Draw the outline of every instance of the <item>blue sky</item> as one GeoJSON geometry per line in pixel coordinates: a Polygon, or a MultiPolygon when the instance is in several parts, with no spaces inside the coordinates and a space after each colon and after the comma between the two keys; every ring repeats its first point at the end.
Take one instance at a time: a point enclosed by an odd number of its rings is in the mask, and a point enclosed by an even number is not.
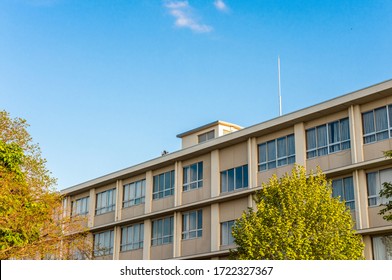
{"type": "Polygon", "coordinates": [[[278,82],[277,57],[280,55],[283,108],[285,114],[392,78],[392,0],[346,0],[336,1],[256,0],[252,1],[224,0],[175,1],[150,0],[0,0],[0,109],[8,111],[12,117],[24,117],[30,125],[29,132],[41,148],[49,169],[58,180],[58,188],[62,189],[160,156],[162,150],[175,151],[181,148],[177,134],[216,120],[228,121],[246,127],[278,116],[278,82]]]}

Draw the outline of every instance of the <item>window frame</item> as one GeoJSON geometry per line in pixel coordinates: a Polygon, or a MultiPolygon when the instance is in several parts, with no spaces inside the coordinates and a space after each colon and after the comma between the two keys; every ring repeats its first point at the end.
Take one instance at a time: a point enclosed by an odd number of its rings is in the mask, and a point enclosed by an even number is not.
{"type": "Polygon", "coordinates": [[[373,143],[392,138],[392,104],[387,105],[379,107],[362,113],[362,121],[363,143],[368,144],[373,143]],[[387,127],[383,128],[377,127],[383,124],[380,123],[381,118],[377,117],[377,112],[380,112],[381,110],[385,110],[385,114],[383,119],[387,127]],[[364,117],[372,115],[369,117],[364,117]],[[370,127],[366,125],[372,126],[370,127]],[[370,129],[371,131],[367,131],[370,129]]]}
{"type": "Polygon", "coordinates": [[[241,190],[245,189],[249,187],[249,173],[248,164],[244,165],[225,170],[221,171],[220,174],[220,189],[221,193],[225,193],[232,192],[237,190],[241,190]],[[239,186],[238,184],[239,179],[241,179],[241,183],[239,186]],[[241,177],[240,178],[238,174],[240,171],[241,175],[241,177]]]}
{"type": "Polygon", "coordinates": [[[157,246],[162,245],[169,244],[173,243],[174,229],[174,216],[169,216],[163,218],[157,219],[152,221],[151,230],[151,246],[157,246]],[[166,225],[170,226],[169,227],[168,231],[165,226],[165,225],[166,225]]]}
{"type": "Polygon", "coordinates": [[[87,197],[80,198],[73,201],[72,200],[71,207],[71,216],[74,217],[79,216],[83,216],[88,215],[89,211],[89,196],[85,196],[87,197]],[[83,207],[84,211],[82,212],[80,211],[83,207]]]}
{"type": "Polygon", "coordinates": [[[210,130],[210,131],[203,133],[199,134],[198,137],[198,142],[199,144],[210,140],[215,138],[215,130],[210,130]]]}
{"type": "Polygon", "coordinates": [[[197,210],[186,212],[182,214],[182,240],[188,240],[202,237],[203,225],[203,213],[202,209],[198,209],[200,210],[197,210]]]}
{"type": "Polygon", "coordinates": [[[112,189],[106,190],[96,194],[96,201],[95,214],[96,216],[115,211],[116,201],[116,187],[112,189]]]}
{"type": "Polygon", "coordinates": [[[144,223],[138,223],[140,224],[135,224],[127,226],[122,227],[121,230],[121,235],[120,252],[142,249],[144,245],[144,223]]]}
{"type": "Polygon", "coordinates": [[[345,201],[346,206],[352,211],[355,211],[355,191],[353,177],[349,176],[347,177],[335,179],[332,180],[332,196],[335,197],[340,197],[340,201],[345,201]],[[339,183],[337,182],[341,182],[341,191],[342,195],[338,194],[337,191],[337,187],[334,187],[334,183],[339,183]],[[347,198],[349,195],[351,191],[352,195],[352,198],[348,199],[347,198]],[[353,188],[349,191],[348,188],[353,188]],[[352,183],[351,184],[351,185],[348,184],[352,183]]]}
{"type": "Polygon", "coordinates": [[[267,141],[258,144],[258,171],[260,172],[265,171],[283,166],[289,165],[295,163],[295,158],[296,154],[295,147],[295,138],[294,133],[267,141]],[[284,141],[284,146],[278,144],[281,142],[284,141]]]}
{"type": "Polygon", "coordinates": [[[164,172],[157,175],[153,176],[153,192],[152,194],[153,200],[159,199],[174,195],[175,181],[175,172],[176,171],[172,170],[170,171],[164,172]],[[169,182],[169,186],[165,185],[169,182]]]}
{"type": "Polygon", "coordinates": [[[107,231],[96,233],[94,235],[94,248],[93,253],[94,257],[97,257],[109,255],[113,254],[114,242],[114,230],[107,230],[107,231]],[[103,239],[103,242],[105,246],[101,247],[100,244],[101,239],[103,239]],[[107,243],[106,240],[110,244],[105,244],[107,243]]]}
{"type": "Polygon", "coordinates": [[[189,191],[195,189],[202,188],[203,186],[203,161],[202,161],[183,167],[183,191],[189,191]],[[196,168],[196,177],[198,177],[194,180],[192,180],[192,171],[195,166],[196,168]]]}
{"type": "Polygon", "coordinates": [[[310,159],[335,153],[350,149],[351,149],[351,138],[349,118],[348,117],[337,120],[313,127],[306,129],[306,158],[310,159]],[[338,131],[331,132],[331,129],[336,123],[338,127],[338,131]],[[338,140],[331,140],[332,134],[338,134],[338,140]]]}
{"type": "Polygon", "coordinates": [[[235,220],[231,220],[229,221],[221,222],[221,246],[227,246],[235,244],[234,241],[234,239],[232,235],[232,227],[234,226],[235,220]],[[229,229],[230,227],[230,231],[229,229]]]}
{"type": "Polygon", "coordinates": [[[146,179],[142,179],[130,183],[128,184],[123,185],[123,200],[122,204],[123,208],[126,208],[134,206],[145,203],[145,195],[146,183],[146,179]]]}
{"type": "Polygon", "coordinates": [[[381,182],[384,180],[380,177],[383,176],[388,176],[392,177],[392,168],[385,168],[387,169],[376,170],[378,171],[367,172],[366,175],[367,192],[368,196],[368,207],[377,207],[387,203],[390,200],[384,197],[380,197],[379,194],[380,191],[384,182],[381,182]],[[369,177],[371,176],[375,176],[375,181],[373,182],[369,182],[369,177]],[[387,172],[386,175],[383,175],[384,172],[387,172]]]}

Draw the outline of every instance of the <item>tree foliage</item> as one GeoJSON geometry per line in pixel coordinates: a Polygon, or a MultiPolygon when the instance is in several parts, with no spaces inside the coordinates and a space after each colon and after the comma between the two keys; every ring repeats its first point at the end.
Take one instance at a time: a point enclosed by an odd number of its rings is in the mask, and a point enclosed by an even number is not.
{"type": "Polygon", "coordinates": [[[304,167],[296,166],[292,171],[291,175],[287,174],[279,179],[274,175],[267,184],[263,184],[263,188],[253,196],[257,206],[256,210],[249,208],[235,223],[232,232],[237,248],[232,251],[232,257],[238,259],[259,259],[282,260],[286,259],[307,260],[363,259],[363,246],[361,235],[357,235],[353,229],[354,225],[349,209],[337,198],[332,198],[332,188],[320,170],[315,174],[306,175],[304,167]]]}
{"type": "MultiPolygon", "coordinates": [[[[380,215],[383,215],[383,219],[388,221],[392,221],[392,182],[383,182],[382,187],[382,188],[379,193],[380,197],[385,197],[388,201],[389,202],[385,203],[381,205],[384,206],[379,212],[380,215]]],[[[384,155],[388,158],[392,158],[392,150],[384,152],[384,155]]]]}
{"type": "Polygon", "coordinates": [[[27,131],[28,126],[25,120],[18,118],[12,119],[7,112],[1,110],[0,115],[0,259],[16,259],[27,258],[31,259],[42,258],[70,258],[74,250],[78,248],[84,251],[90,246],[85,242],[86,231],[81,227],[81,223],[75,219],[68,218],[62,210],[62,198],[55,188],[55,180],[45,166],[46,162],[42,157],[39,146],[33,142],[31,137],[27,131]]]}

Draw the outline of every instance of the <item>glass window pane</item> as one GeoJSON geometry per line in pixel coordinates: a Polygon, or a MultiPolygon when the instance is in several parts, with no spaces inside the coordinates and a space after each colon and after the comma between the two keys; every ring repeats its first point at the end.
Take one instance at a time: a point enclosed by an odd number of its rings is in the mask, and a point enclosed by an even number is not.
{"type": "Polygon", "coordinates": [[[347,177],[349,178],[344,178],[344,188],[345,200],[347,201],[354,200],[354,190],[353,181],[352,177],[347,177]]]}
{"type": "Polygon", "coordinates": [[[327,145],[327,132],[326,125],[322,125],[317,127],[317,146],[318,148],[323,147],[327,145]]]}
{"type": "Polygon", "coordinates": [[[244,188],[248,187],[248,165],[244,165],[243,168],[243,186],[244,188]]]}
{"type": "Polygon", "coordinates": [[[316,130],[317,129],[313,128],[306,131],[307,145],[307,150],[315,149],[316,147],[316,130]]]}
{"type": "Polygon", "coordinates": [[[375,117],[376,131],[380,131],[385,130],[388,128],[387,117],[387,111],[386,107],[382,107],[375,110],[375,117]]]}
{"type": "Polygon", "coordinates": [[[332,123],[329,123],[328,127],[329,143],[329,144],[336,143],[339,141],[340,141],[340,134],[339,123],[340,122],[336,121],[332,123]]]}
{"type": "Polygon", "coordinates": [[[339,197],[339,195],[341,200],[345,199],[344,198],[343,191],[343,184],[342,179],[336,179],[338,180],[333,180],[332,184],[333,190],[333,194],[332,192],[333,197],[339,197]]]}
{"type": "Polygon", "coordinates": [[[286,137],[282,137],[282,138],[277,139],[277,150],[278,158],[284,157],[287,156],[287,152],[286,137]]]}
{"type": "Polygon", "coordinates": [[[295,155],[295,139],[293,133],[291,136],[290,134],[287,138],[288,146],[287,144],[288,148],[288,156],[295,155]]]}
{"type": "Polygon", "coordinates": [[[228,175],[228,190],[229,192],[234,190],[234,169],[231,169],[227,171],[228,175]]]}
{"type": "Polygon", "coordinates": [[[190,178],[191,182],[197,181],[197,164],[194,164],[190,166],[190,178]]]}
{"type": "Polygon", "coordinates": [[[362,115],[363,117],[363,126],[364,134],[367,134],[375,132],[374,120],[374,116],[373,111],[369,111],[371,112],[367,112],[362,115]]]}
{"type": "Polygon", "coordinates": [[[198,165],[198,180],[202,180],[203,178],[203,162],[199,162],[198,165]]]}
{"type": "Polygon", "coordinates": [[[340,120],[341,136],[341,141],[345,141],[350,140],[350,134],[349,119],[347,118],[340,120]]]}
{"type": "Polygon", "coordinates": [[[377,172],[372,172],[374,173],[368,173],[367,176],[367,182],[368,194],[369,196],[376,195],[377,195],[377,172]]]}
{"type": "Polygon", "coordinates": [[[235,168],[235,189],[239,189],[243,187],[243,181],[242,166],[240,167],[235,168]]]}
{"type": "Polygon", "coordinates": [[[268,158],[267,156],[268,161],[271,161],[276,159],[276,153],[275,140],[267,142],[267,150],[268,158]]]}
{"type": "Polygon", "coordinates": [[[259,157],[259,163],[265,163],[267,158],[266,155],[266,145],[265,143],[258,145],[259,157]]]}
{"type": "Polygon", "coordinates": [[[227,174],[227,171],[223,171],[222,173],[221,171],[221,191],[223,192],[227,192],[228,190],[227,174]]]}

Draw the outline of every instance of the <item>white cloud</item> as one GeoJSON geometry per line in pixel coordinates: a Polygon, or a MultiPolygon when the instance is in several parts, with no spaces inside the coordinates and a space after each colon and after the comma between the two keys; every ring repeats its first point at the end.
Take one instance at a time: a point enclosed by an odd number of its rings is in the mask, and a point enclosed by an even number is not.
{"type": "Polygon", "coordinates": [[[212,27],[204,24],[199,23],[192,12],[192,9],[188,2],[189,1],[165,1],[164,6],[168,9],[170,14],[175,18],[175,26],[182,28],[188,28],[195,32],[202,33],[206,33],[212,31],[212,27]]]}
{"type": "Polygon", "coordinates": [[[224,12],[227,12],[229,10],[227,6],[223,1],[224,0],[215,0],[214,2],[214,6],[215,6],[217,10],[224,12]]]}

